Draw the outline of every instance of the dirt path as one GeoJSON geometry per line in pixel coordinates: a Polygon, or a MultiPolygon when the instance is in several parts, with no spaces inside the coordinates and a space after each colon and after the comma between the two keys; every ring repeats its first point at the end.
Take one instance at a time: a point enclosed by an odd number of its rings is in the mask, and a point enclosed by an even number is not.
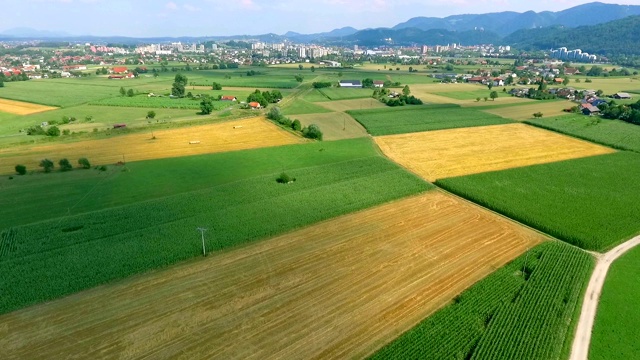
{"type": "Polygon", "coordinates": [[[588,286],[577,329],[571,353],[570,360],[587,360],[589,351],[591,337],[598,304],[606,276],[610,266],[615,260],[636,246],[640,245],[640,236],[637,236],[604,254],[599,258],[595,269],[588,286]]]}

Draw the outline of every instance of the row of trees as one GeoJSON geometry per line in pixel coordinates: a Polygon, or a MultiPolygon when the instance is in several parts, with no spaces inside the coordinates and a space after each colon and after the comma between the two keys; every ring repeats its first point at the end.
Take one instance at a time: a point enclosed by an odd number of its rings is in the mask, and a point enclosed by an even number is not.
{"type": "Polygon", "coordinates": [[[372,96],[381,102],[389,106],[393,107],[397,106],[414,105],[421,105],[423,104],[422,100],[411,95],[411,90],[407,84],[403,89],[401,94],[393,93],[388,88],[375,89],[372,96]]]}
{"type": "Polygon", "coordinates": [[[307,127],[302,128],[300,121],[296,119],[292,120],[283,115],[279,107],[275,106],[267,113],[267,118],[274,121],[283,126],[292,129],[292,130],[301,132],[304,137],[317,140],[323,140],[323,134],[318,125],[314,124],[311,124],[307,127]]]}
{"type": "MultiPolygon", "coordinates": [[[[44,172],[49,173],[54,169],[54,162],[49,159],[44,159],[39,162],[39,167],[43,168],[44,172]]],[[[59,160],[58,164],[60,168],[60,171],[69,171],[73,169],[73,165],[71,163],[67,158],[62,158],[64,159],[59,160]]],[[[83,157],[77,160],[81,168],[86,169],[90,169],[91,165],[88,159],[83,157]]],[[[16,173],[20,175],[25,175],[27,172],[27,166],[19,164],[14,167],[16,172],[16,173]]]]}
{"type": "Polygon", "coordinates": [[[276,103],[280,101],[283,97],[282,93],[278,90],[266,91],[261,92],[260,90],[256,89],[253,93],[249,95],[247,99],[247,103],[254,102],[258,102],[262,107],[266,107],[271,103],[276,103]]]}
{"type": "Polygon", "coordinates": [[[133,89],[129,89],[127,90],[123,87],[122,86],[119,90],[120,96],[124,97],[125,96],[132,97],[136,94],[135,93],[133,89]]]}
{"type": "Polygon", "coordinates": [[[598,107],[601,111],[602,117],[609,119],[617,119],[637,125],[640,125],[640,101],[633,104],[628,105],[616,104],[613,100],[608,103],[604,103],[599,105],[598,107]]]}

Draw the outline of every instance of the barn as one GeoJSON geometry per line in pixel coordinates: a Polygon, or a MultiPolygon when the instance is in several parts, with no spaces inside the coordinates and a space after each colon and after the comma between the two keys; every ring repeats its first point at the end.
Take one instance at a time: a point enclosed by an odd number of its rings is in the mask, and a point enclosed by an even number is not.
{"type": "Polygon", "coordinates": [[[362,88],[362,82],[359,80],[341,80],[339,84],[340,87],[349,88],[362,88]]]}

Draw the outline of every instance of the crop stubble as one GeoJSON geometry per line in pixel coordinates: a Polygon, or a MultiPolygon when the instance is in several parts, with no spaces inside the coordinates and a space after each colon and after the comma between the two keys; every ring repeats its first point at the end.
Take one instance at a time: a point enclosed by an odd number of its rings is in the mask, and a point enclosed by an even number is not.
{"type": "Polygon", "coordinates": [[[56,162],[62,158],[67,158],[74,163],[79,157],[87,157],[93,164],[112,164],[122,160],[135,161],[213,153],[301,143],[303,139],[281,129],[260,117],[230,122],[168,130],[153,131],[154,140],[150,132],[119,136],[111,138],[31,147],[23,146],[0,150],[0,173],[12,173],[16,164],[26,165],[30,169],[36,169],[41,159],[48,158],[56,162]],[[200,143],[189,144],[193,141],[200,143]]]}
{"type": "Polygon", "coordinates": [[[375,137],[376,142],[388,157],[430,181],[445,178],[547,163],[611,153],[616,151],[609,148],[522,124],[499,125],[435,131],[375,137]]]}
{"type": "Polygon", "coordinates": [[[26,115],[48,111],[58,109],[54,107],[42,105],[19,101],[4,99],[0,98],[0,110],[5,112],[17,115],[26,115]]]}
{"type": "Polygon", "coordinates": [[[335,219],[243,248],[215,255],[206,260],[192,262],[73,295],[67,298],[0,316],[0,357],[7,359],[68,357],[81,354],[86,357],[167,358],[349,358],[366,356],[412,327],[471,285],[543,240],[543,236],[466,202],[437,191],[431,192],[335,219]]]}

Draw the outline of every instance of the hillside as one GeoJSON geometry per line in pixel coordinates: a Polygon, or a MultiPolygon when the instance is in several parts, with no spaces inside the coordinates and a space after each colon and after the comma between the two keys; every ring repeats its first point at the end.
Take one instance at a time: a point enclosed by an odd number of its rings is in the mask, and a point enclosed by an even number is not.
{"type": "Polygon", "coordinates": [[[506,36],[518,30],[559,25],[567,27],[575,27],[603,23],[624,18],[633,15],[640,15],[640,5],[628,5],[606,4],[598,2],[593,2],[557,12],[544,11],[539,13],[528,11],[523,13],[511,12],[502,12],[482,14],[473,14],[455,15],[444,18],[426,17],[416,17],[392,27],[396,30],[415,27],[422,30],[441,29],[452,31],[465,31],[480,28],[506,36]]]}
{"type": "Polygon", "coordinates": [[[605,55],[637,54],[640,50],[640,16],[634,16],[593,26],[584,26],[576,28],[570,28],[559,26],[536,29],[519,30],[503,39],[502,43],[526,50],[535,50],[565,47],[572,49],[580,49],[586,52],[605,55]]]}
{"type": "Polygon", "coordinates": [[[496,43],[500,41],[500,36],[492,32],[484,31],[466,31],[460,32],[438,29],[433,29],[425,31],[415,28],[408,28],[397,30],[385,28],[378,28],[359,31],[351,36],[344,37],[344,41],[364,46],[393,45],[403,45],[418,44],[433,45],[453,43],[457,43],[465,45],[496,43]]]}

